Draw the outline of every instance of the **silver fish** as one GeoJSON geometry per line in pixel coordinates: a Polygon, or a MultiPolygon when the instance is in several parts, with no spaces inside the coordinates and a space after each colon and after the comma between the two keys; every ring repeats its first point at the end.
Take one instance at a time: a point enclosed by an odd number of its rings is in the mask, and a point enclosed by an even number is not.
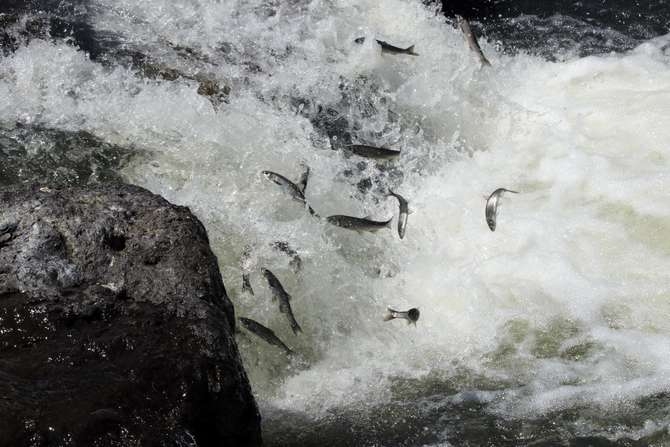
{"type": "Polygon", "coordinates": [[[342,215],[335,215],[327,217],[328,222],[334,225],[360,232],[363,231],[367,231],[374,232],[380,229],[389,227],[392,221],[392,217],[386,221],[373,221],[368,219],[342,215]]]}
{"type": "Polygon", "coordinates": [[[381,40],[376,39],[377,43],[382,47],[382,53],[397,54],[405,54],[415,56],[420,55],[414,51],[414,44],[404,49],[400,48],[381,40]]]}
{"type": "Polygon", "coordinates": [[[396,150],[393,150],[382,147],[378,147],[367,145],[359,144],[345,145],[345,149],[352,152],[357,155],[363,157],[377,159],[391,159],[399,156],[401,152],[396,150]]]}
{"type": "Polygon", "coordinates": [[[260,172],[268,179],[278,185],[295,200],[304,205],[306,205],[311,215],[317,216],[315,211],[307,204],[304,193],[307,183],[309,175],[309,169],[308,166],[301,176],[298,184],[293,183],[292,181],[282,175],[272,171],[266,170],[260,172]]]}
{"type": "Polygon", "coordinates": [[[282,348],[288,355],[292,355],[294,352],[282,341],[278,337],[272,330],[261,324],[251,319],[243,317],[238,317],[243,326],[252,333],[272,345],[282,348]]]}
{"type": "Polygon", "coordinates": [[[246,246],[240,260],[241,268],[243,272],[242,275],[242,290],[251,294],[254,295],[254,292],[250,282],[250,260],[252,247],[250,246],[246,246]]]}
{"type": "Polygon", "coordinates": [[[395,319],[403,319],[407,320],[408,324],[416,324],[420,316],[420,312],[418,308],[412,308],[406,311],[399,311],[395,310],[390,307],[387,307],[387,311],[384,316],[384,321],[389,321],[395,319]]]}
{"type": "Polygon", "coordinates": [[[279,302],[279,308],[280,312],[286,314],[288,320],[292,330],[296,336],[298,332],[302,332],[302,330],[295,318],[290,305],[291,296],[287,293],[278,279],[272,272],[266,269],[262,269],[262,271],[267,280],[272,293],[272,297],[273,301],[278,300],[279,302]]]}
{"type": "Polygon", "coordinates": [[[484,65],[490,66],[491,64],[484,55],[479,45],[476,37],[470,26],[468,21],[463,17],[459,15],[455,15],[459,25],[459,26],[465,37],[471,50],[476,53],[481,63],[484,65]]]}
{"type": "Polygon", "coordinates": [[[406,231],[407,224],[409,212],[408,201],[398,194],[389,189],[389,194],[397,199],[399,203],[398,231],[400,239],[403,239],[406,231]]]}
{"type": "Polygon", "coordinates": [[[489,196],[486,203],[485,212],[486,220],[489,227],[491,231],[495,231],[496,227],[497,211],[500,199],[504,192],[508,192],[518,194],[518,192],[510,190],[503,188],[498,188],[489,196]]]}
{"type": "Polygon", "coordinates": [[[304,192],[300,187],[282,175],[272,171],[264,170],[263,169],[262,174],[268,179],[281,187],[281,189],[288,193],[293,199],[304,204],[306,203],[304,192]]]}
{"type": "Polygon", "coordinates": [[[287,241],[275,241],[270,244],[272,248],[285,254],[292,258],[291,259],[288,264],[293,268],[294,273],[298,273],[302,266],[302,261],[297,251],[291,248],[287,241]]]}

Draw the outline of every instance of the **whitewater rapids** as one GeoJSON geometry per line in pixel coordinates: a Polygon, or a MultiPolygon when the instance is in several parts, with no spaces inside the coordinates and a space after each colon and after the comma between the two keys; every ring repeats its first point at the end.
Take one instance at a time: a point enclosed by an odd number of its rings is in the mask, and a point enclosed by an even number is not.
{"type": "MultiPolygon", "coordinates": [[[[290,363],[281,351],[248,334],[239,336],[240,349],[264,417],[290,411],[311,421],[398,404],[416,418],[445,402],[477,401],[484,412],[502,420],[525,419],[585,406],[605,415],[631,411],[647,399],[670,391],[670,36],[658,37],[629,51],[581,58],[569,55],[552,62],[522,52],[511,56],[501,51],[505,42],[480,42],[493,67],[480,67],[455,25],[419,1],[249,1],[95,0],[90,7],[95,29],[119,33],[130,47],[142,49],[164,64],[192,68],[170,50],[176,44],[194,49],[207,57],[196,67],[231,88],[227,102],[216,105],[197,94],[198,83],[191,80],[147,80],[128,67],[99,65],[66,42],[35,40],[0,61],[0,120],[5,127],[18,123],[90,133],[114,144],[130,147],[138,154],[123,172],[125,178],[190,208],[204,221],[238,316],[248,316],[272,328],[302,359],[290,363]],[[302,161],[312,169],[305,197],[320,215],[345,214],[383,219],[397,213],[397,201],[382,194],[388,184],[409,200],[411,212],[406,237],[400,241],[394,229],[359,235],[316,219],[259,174],[267,168],[297,181],[302,161]],[[333,149],[341,136],[402,150],[400,159],[381,169],[333,149]],[[292,308],[305,333],[295,337],[273,301],[260,269],[271,268],[292,296],[292,308]],[[496,232],[489,231],[484,216],[485,196],[501,186],[521,193],[503,197],[496,232]],[[418,327],[381,320],[387,305],[420,308],[418,327]],[[302,257],[303,270],[294,274],[286,258],[269,246],[273,241],[287,241],[302,257]],[[242,293],[240,258],[247,245],[251,247],[251,280],[256,296],[242,293]],[[419,57],[382,55],[373,37],[404,47],[414,44],[419,57]],[[334,137],[322,123],[325,108],[345,130],[334,137]],[[363,45],[353,43],[360,36],[368,37],[363,45]]],[[[571,424],[571,433],[634,439],[668,429],[670,412],[658,410],[614,427],[592,416],[571,424]]],[[[434,442],[446,442],[451,436],[438,419],[425,424],[434,442]]]]}

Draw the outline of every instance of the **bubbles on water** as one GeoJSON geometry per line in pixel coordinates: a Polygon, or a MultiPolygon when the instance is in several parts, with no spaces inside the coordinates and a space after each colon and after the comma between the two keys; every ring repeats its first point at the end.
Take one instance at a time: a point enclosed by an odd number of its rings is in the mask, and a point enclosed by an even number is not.
{"type": "MultiPolygon", "coordinates": [[[[656,405],[639,401],[668,390],[663,379],[668,375],[668,248],[662,235],[670,223],[665,197],[669,131],[661,117],[668,115],[668,57],[660,40],[625,54],[550,62],[523,54],[513,56],[496,53],[494,43],[481,42],[494,67],[481,70],[459,33],[419,2],[246,2],[235,5],[202,0],[179,4],[165,0],[139,2],[95,0],[95,28],[121,34],[128,48],[151,54],[163,74],[147,79],[145,70],[121,64],[103,67],[64,43],[36,40],[0,62],[0,116],[3,122],[30,120],[33,125],[86,133],[134,151],[135,159],[123,172],[125,177],[192,209],[205,223],[238,315],[251,317],[267,326],[303,358],[293,364],[282,351],[243,334],[238,339],[249,375],[265,414],[303,411],[332,429],[360,414],[368,429],[386,418],[399,423],[394,437],[430,425],[427,436],[415,438],[428,444],[463,434],[444,414],[467,414],[470,407],[485,420],[544,417],[533,429],[545,426],[553,413],[593,405],[608,409],[627,404],[643,413],[656,405]],[[297,183],[303,162],[312,169],[304,195],[319,215],[343,214],[379,218],[397,215],[397,202],[384,196],[389,186],[409,199],[411,213],[406,237],[401,242],[393,229],[366,235],[326,224],[259,173],[270,169],[297,183]],[[271,297],[260,268],[270,268],[282,281],[304,334],[295,337],[271,297]],[[495,234],[489,231],[484,220],[484,197],[499,186],[522,192],[504,205],[495,234]],[[346,153],[341,146],[353,143],[386,145],[402,151],[398,161],[379,163],[346,153]],[[381,54],[376,44],[354,45],[353,39],[363,35],[416,46],[419,58],[381,54]],[[217,106],[203,95],[198,73],[208,73],[231,88],[226,100],[217,106]],[[388,304],[421,309],[418,327],[381,321],[388,304]],[[296,250],[302,262],[299,271],[271,246],[279,240],[296,250]],[[251,246],[247,267],[255,295],[242,293],[240,257],[251,246]]],[[[587,414],[581,423],[596,426],[599,415],[587,414]]],[[[518,432],[514,421],[500,432],[518,432]]],[[[664,424],[659,417],[645,434],[664,424]]]]}

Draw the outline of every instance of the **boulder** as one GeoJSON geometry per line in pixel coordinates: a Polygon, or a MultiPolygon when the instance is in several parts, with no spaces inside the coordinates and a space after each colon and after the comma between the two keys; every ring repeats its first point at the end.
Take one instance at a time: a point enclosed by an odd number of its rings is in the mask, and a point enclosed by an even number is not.
{"type": "Polygon", "coordinates": [[[20,186],[0,188],[0,446],[253,446],[261,444],[259,414],[234,339],[235,317],[204,227],[186,207],[176,206],[140,187],[116,184],[59,189],[20,186]]]}

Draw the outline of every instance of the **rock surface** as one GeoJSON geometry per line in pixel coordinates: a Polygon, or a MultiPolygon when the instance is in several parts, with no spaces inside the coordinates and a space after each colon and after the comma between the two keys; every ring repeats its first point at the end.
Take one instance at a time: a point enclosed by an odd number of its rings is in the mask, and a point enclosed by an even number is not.
{"type": "Polygon", "coordinates": [[[0,189],[0,446],[126,446],[131,445],[238,446],[260,445],[260,417],[234,341],[234,311],[226,292],[203,225],[184,207],[175,206],[160,197],[136,186],[108,184],[83,188],[55,189],[32,187],[17,187],[0,189]]]}

